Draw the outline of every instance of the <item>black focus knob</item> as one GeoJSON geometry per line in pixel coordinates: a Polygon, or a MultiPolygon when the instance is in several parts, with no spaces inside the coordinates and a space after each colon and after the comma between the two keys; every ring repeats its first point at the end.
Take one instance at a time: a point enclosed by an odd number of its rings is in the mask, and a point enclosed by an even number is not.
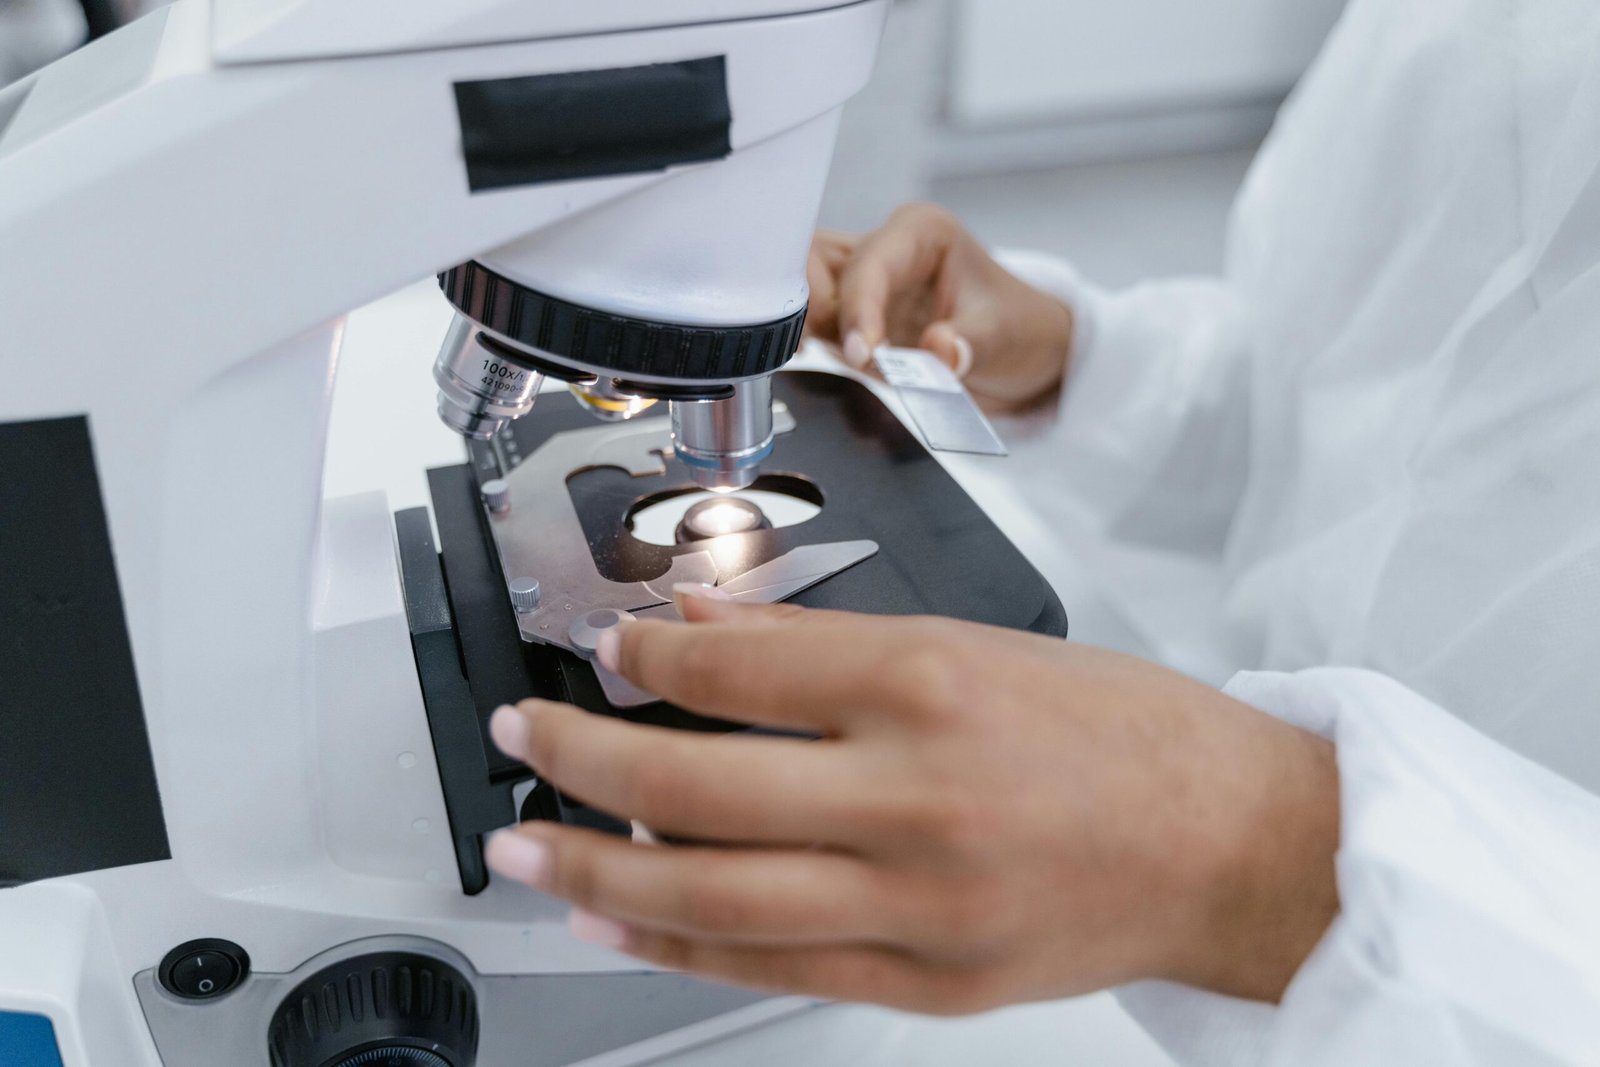
{"type": "Polygon", "coordinates": [[[379,952],[360,955],[323,968],[296,986],[277,1009],[269,1027],[268,1042],[271,1067],[473,1067],[480,1030],[475,993],[468,979],[456,968],[431,956],[409,952],[379,952]]]}

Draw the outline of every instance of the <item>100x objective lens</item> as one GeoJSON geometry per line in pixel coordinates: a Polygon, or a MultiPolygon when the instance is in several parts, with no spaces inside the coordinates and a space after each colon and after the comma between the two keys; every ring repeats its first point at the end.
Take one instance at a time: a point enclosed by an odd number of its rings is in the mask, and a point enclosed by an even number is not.
{"type": "Polygon", "coordinates": [[[519,363],[504,346],[488,343],[467,318],[458,314],[447,335],[434,368],[434,379],[439,388],[438,411],[442,420],[457,433],[472,439],[488,439],[507,423],[531,410],[544,377],[537,370],[519,363]]]}

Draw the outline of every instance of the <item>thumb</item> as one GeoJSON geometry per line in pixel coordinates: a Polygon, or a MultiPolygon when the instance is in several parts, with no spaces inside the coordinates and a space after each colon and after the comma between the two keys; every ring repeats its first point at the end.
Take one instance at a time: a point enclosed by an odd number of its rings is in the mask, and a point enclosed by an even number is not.
{"type": "Polygon", "coordinates": [[[935,355],[953,370],[958,379],[964,379],[972,369],[974,358],[974,351],[971,343],[953,322],[946,320],[930,324],[922,333],[918,346],[935,355]]]}

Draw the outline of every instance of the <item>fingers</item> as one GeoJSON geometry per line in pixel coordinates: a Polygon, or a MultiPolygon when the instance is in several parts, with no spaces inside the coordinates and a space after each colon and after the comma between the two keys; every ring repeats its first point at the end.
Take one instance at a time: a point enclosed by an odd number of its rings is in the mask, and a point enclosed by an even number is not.
{"type": "Polygon", "coordinates": [[[494,835],[485,849],[486,860],[496,872],[561,897],[590,912],[600,913],[642,930],[715,941],[770,945],[833,944],[889,940],[896,910],[881,877],[859,860],[829,852],[733,850],[642,845],[600,833],[536,822],[494,835]]]}
{"type": "Polygon", "coordinates": [[[731,604],[704,604],[688,609],[696,614],[696,625],[642,621],[619,630],[611,666],[629,680],[673,704],[699,713],[756,725],[841,734],[865,724],[865,718],[893,711],[903,695],[892,683],[902,677],[897,662],[906,642],[916,640],[916,623],[839,613],[731,604]]]}
{"type": "Polygon", "coordinates": [[[839,339],[837,320],[837,279],[854,252],[859,240],[858,236],[831,231],[818,231],[814,238],[808,259],[807,278],[810,291],[810,304],[805,327],[806,335],[837,343],[839,339]]]}
{"type": "Polygon", "coordinates": [[[894,265],[877,258],[863,258],[851,263],[840,280],[838,293],[837,328],[842,338],[842,354],[846,364],[857,370],[864,370],[869,366],[873,350],[883,343],[887,335],[886,320],[889,300],[894,280],[894,265]]]}
{"type": "Polygon", "coordinates": [[[690,583],[680,583],[673,587],[674,605],[681,618],[693,622],[724,621],[733,622],[738,621],[751,626],[768,625],[791,621],[803,621],[808,615],[818,616],[824,613],[809,612],[797,605],[785,604],[761,604],[735,601],[729,594],[715,587],[690,583]]]}
{"type": "Polygon", "coordinates": [[[834,272],[813,252],[807,263],[807,281],[810,294],[808,311],[803,330],[804,335],[825,340],[837,340],[837,292],[834,272]]]}
{"type": "Polygon", "coordinates": [[[636,725],[559,704],[526,700],[516,707],[498,709],[489,726],[496,744],[509,755],[523,760],[558,788],[580,800],[619,817],[639,820],[658,832],[710,840],[810,844],[823,841],[849,843],[840,839],[865,831],[857,810],[864,777],[850,771],[851,763],[831,747],[784,739],[738,735],[715,736],[636,725]]]}
{"type": "Polygon", "coordinates": [[[744,599],[736,599],[718,587],[692,583],[679,583],[673,587],[674,605],[681,618],[693,622],[723,622],[750,627],[779,625],[814,626],[827,623],[838,624],[866,623],[870,617],[832,610],[807,608],[791,603],[765,603],[744,599]]]}
{"type": "Polygon", "coordinates": [[[837,281],[837,327],[843,339],[845,361],[858,369],[865,369],[873,349],[890,339],[889,320],[893,305],[932,305],[934,284],[944,257],[960,227],[949,213],[932,205],[914,204],[899,208],[881,228],[863,239],[837,281]]]}

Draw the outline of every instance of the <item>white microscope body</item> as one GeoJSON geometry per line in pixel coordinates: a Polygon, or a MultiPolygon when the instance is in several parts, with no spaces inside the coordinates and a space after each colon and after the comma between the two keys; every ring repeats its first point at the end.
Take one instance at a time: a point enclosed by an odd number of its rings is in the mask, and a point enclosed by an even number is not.
{"type": "MultiPolygon", "coordinates": [[[[183,0],[0,92],[0,425],[85,416],[171,858],[58,875],[0,890],[0,1011],[47,1017],[66,1067],[268,1063],[267,1025],[289,980],[352,946],[431,951],[476,983],[483,1067],[577,1062],[624,1045],[652,1055],[794,1007],[761,1000],[683,1028],[666,1019],[629,1036],[626,1002],[566,1004],[564,1025],[591,1033],[564,1049],[552,1030],[530,1032],[532,980],[626,975],[638,966],[568,938],[560,904],[504,885],[469,898],[459,884],[404,614],[389,516],[379,500],[321,506],[319,477],[344,313],[418,279],[475,260],[539,292],[618,314],[704,327],[770,322],[804,309],[804,265],[841,107],[869,76],[888,0],[605,0],[183,0]],[[729,151],[717,159],[473,189],[465,165],[456,84],[715,59],[725,62],[729,151]],[[168,950],[196,938],[222,938],[247,948],[251,976],[287,976],[211,1004],[171,997],[155,974],[168,950]]],[[[61,715],[58,731],[95,731],[74,709],[26,707],[29,680],[0,679],[12,715],[61,715]]],[[[438,338],[418,338],[416,351],[395,352],[394,374],[425,374],[438,338]]]]}

